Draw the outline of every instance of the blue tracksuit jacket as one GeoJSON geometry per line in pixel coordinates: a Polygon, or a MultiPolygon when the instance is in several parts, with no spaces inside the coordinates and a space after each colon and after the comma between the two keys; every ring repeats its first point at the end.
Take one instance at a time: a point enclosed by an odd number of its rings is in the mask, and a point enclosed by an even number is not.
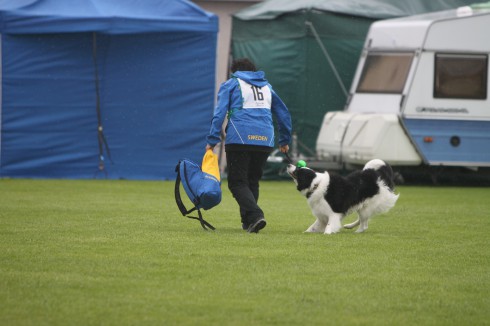
{"type": "Polygon", "coordinates": [[[265,78],[264,72],[238,71],[233,74],[231,78],[221,85],[218,94],[218,102],[215,109],[209,134],[206,139],[209,145],[214,146],[221,141],[220,136],[221,129],[224,119],[228,115],[228,123],[226,129],[226,144],[238,144],[274,147],[274,129],[272,115],[276,117],[279,134],[278,142],[280,146],[290,144],[292,126],[291,119],[288,109],[265,78]]]}

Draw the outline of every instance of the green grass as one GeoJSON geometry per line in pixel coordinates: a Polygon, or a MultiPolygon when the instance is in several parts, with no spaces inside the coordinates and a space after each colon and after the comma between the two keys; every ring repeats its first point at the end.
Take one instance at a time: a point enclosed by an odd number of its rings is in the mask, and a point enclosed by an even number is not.
{"type": "Polygon", "coordinates": [[[223,203],[204,214],[205,218],[218,229],[214,232],[203,231],[198,222],[181,216],[173,200],[173,182],[38,180],[6,180],[0,180],[0,325],[490,325],[490,188],[397,187],[401,195],[396,207],[387,214],[374,218],[365,234],[355,234],[349,229],[332,236],[302,233],[314,221],[305,201],[290,182],[261,182],[261,203],[269,225],[258,234],[248,234],[240,229],[237,205],[223,183],[223,203]]]}

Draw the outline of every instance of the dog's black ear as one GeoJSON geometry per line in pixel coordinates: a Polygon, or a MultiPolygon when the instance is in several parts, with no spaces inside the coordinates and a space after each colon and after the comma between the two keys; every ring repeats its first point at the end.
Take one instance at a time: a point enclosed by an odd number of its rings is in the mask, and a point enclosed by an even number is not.
{"type": "Polygon", "coordinates": [[[307,168],[298,168],[297,170],[296,168],[297,183],[297,187],[298,191],[304,190],[305,189],[309,189],[312,183],[316,176],[316,174],[314,171],[307,168]]]}

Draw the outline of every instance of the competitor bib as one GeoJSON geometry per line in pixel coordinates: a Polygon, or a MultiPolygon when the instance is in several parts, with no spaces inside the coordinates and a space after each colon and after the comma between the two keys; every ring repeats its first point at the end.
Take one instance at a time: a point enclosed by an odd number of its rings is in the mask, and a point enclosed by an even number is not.
{"type": "Polygon", "coordinates": [[[246,82],[238,78],[237,79],[240,85],[243,101],[243,109],[251,109],[260,108],[271,109],[271,104],[272,98],[271,91],[268,85],[261,87],[246,83],[246,82]]]}

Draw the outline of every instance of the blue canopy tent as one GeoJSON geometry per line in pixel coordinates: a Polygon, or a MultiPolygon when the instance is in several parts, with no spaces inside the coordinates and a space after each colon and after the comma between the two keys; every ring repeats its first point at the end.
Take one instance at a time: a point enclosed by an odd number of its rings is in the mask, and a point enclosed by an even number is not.
{"type": "Polygon", "coordinates": [[[1,60],[0,139],[0,177],[57,178],[82,178],[105,177],[113,179],[175,179],[174,168],[180,158],[200,159],[204,153],[205,138],[213,112],[215,75],[215,59],[218,24],[217,17],[184,0],[89,0],[85,1],[65,0],[8,0],[0,2],[1,60]]]}

